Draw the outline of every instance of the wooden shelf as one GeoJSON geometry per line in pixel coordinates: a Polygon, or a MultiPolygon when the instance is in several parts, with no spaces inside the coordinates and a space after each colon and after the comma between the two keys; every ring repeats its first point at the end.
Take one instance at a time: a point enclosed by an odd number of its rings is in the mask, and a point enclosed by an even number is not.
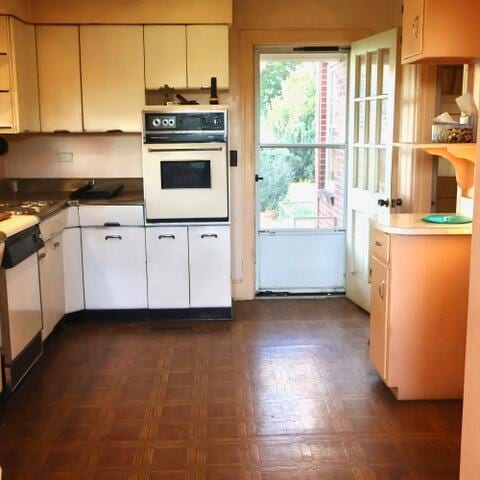
{"type": "Polygon", "coordinates": [[[461,189],[464,196],[469,196],[474,184],[474,170],[477,153],[477,143],[457,144],[440,143],[422,144],[397,143],[393,145],[397,147],[406,146],[416,149],[421,149],[430,154],[444,158],[450,162],[455,168],[457,183],[461,189]]]}

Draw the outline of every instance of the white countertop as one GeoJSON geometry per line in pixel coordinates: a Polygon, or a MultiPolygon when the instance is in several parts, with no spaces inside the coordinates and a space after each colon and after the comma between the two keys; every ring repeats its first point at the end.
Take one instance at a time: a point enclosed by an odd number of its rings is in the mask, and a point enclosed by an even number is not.
{"type": "Polygon", "coordinates": [[[372,223],[378,229],[386,233],[401,235],[471,235],[472,231],[472,224],[436,224],[423,221],[422,218],[428,215],[428,213],[417,213],[413,214],[392,214],[378,215],[372,218],[372,223]]]}

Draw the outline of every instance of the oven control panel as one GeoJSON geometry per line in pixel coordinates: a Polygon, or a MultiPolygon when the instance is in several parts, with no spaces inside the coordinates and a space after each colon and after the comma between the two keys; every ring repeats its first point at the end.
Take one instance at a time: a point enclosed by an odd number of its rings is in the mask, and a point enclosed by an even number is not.
{"type": "Polygon", "coordinates": [[[227,134],[227,111],[206,111],[197,110],[199,111],[157,112],[153,112],[149,111],[144,113],[144,139],[145,143],[159,143],[217,141],[225,141],[227,134]]]}

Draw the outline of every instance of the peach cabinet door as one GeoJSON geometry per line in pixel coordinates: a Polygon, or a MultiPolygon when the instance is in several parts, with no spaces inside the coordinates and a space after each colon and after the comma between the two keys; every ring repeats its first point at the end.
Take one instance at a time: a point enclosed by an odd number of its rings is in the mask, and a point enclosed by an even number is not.
{"type": "Polygon", "coordinates": [[[376,258],[372,258],[371,265],[372,274],[371,279],[372,288],[371,301],[370,332],[370,360],[381,376],[386,381],[387,379],[387,361],[388,323],[388,293],[389,289],[388,268],[381,263],[376,258]]]}
{"type": "Polygon", "coordinates": [[[0,53],[4,54],[9,52],[9,24],[8,17],[6,16],[0,16],[0,53]]]}
{"type": "Polygon", "coordinates": [[[183,89],[187,88],[186,56],[187,49],[186,44],[186,27],[183,25],[145,25],[144,30],[145,56],[145,73],[146,89],[157,89],[161,88],[165,85],[178,89],[183,89]]]}
{"type": "Polygon", "coordinates": [[[52,132],[62,130],[73,132],[79,132],[83,131],[82,117],[80,66],[79,35],[78,26],[36,26],[37,40],[41,125],[42,132],[52,132]]]}
{"type": "Polygon", "coordinates": [[[36,47],[35,30],[34,26],[20,21],[10,16],[10,27],[12,50],[13,80],[12,90],[15,106],[15,112],[16,120],[15,131],[19,133],[26,132],[40,132],[40,120],[38,86],[38,79],[36,47]]]}
{"type": "Polygon", "coordinates": [[[143,27],[134,25],[108,25],[94,26],[89,25],[80,27],[81,65],[84,118],[84,130],[91,132],[102,132],[116,130],[128,132],[140,132],[142,128],[141,115],[145,102],[144,57],[143,40],[143,27]]]}
{"type": "Polygon", "coordinates": [[[404,0],[403,5],[403,16],[402,39],[402,60],[422,53],[423,47],[424,8],[424,4],[425,0],[404,0]]]}
{"type": "Polygon", "coordinates": [[[210,85],[210,81],[211,77],[217,77],[217,84],[219,89],[228,89],[229,85],[229,30],[227,25],[187,25],[187,68],[188,88],[197,89],[210,85]]]}

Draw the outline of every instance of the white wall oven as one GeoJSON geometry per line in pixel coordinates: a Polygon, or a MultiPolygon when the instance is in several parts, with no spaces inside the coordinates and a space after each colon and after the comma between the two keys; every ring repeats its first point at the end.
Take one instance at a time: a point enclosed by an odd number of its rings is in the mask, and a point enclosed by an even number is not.
{"type": "Polygon", "coordinates": [[[171,107],[152,107],[144,112],[143,166],[146,224],[170,222],[227,222],[229,218],[229,205],[227,129],[227,109],[219,106],[171,107]]]}

